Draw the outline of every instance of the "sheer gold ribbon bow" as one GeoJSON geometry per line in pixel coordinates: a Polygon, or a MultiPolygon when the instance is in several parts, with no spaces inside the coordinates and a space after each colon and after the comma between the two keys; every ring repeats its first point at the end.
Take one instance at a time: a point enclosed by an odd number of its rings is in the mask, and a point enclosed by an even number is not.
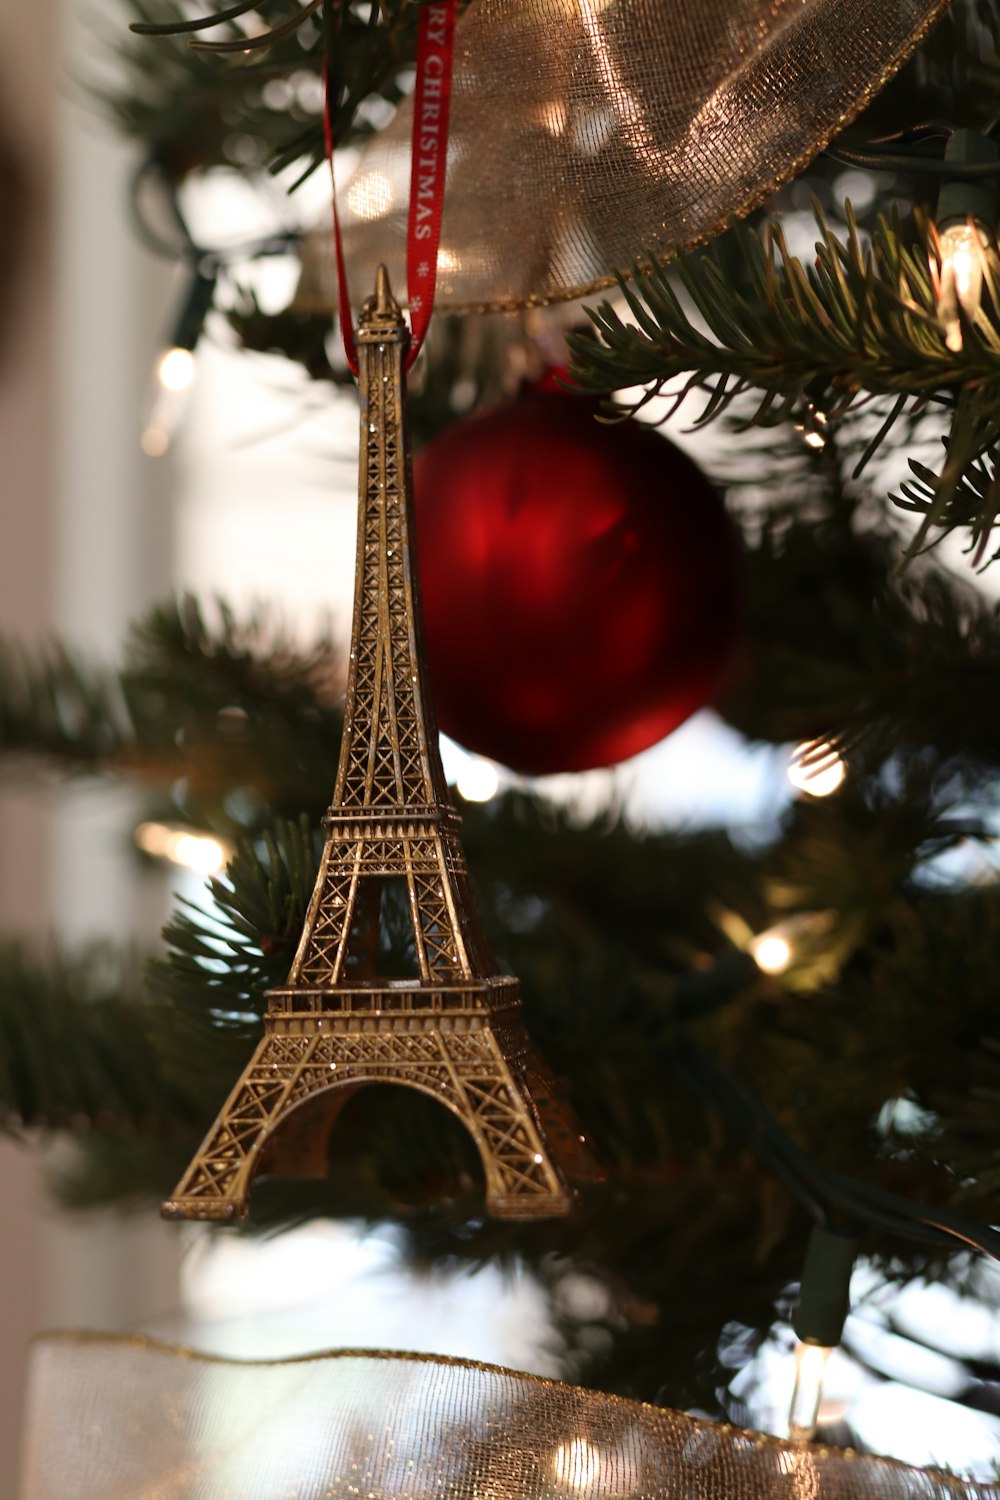
{"type": "MultiPolygon", "coordinates": [[[[918,45],[950,0],[473,0],[458,24],[446,199],[438,271],[439,307],[512,308],[593,293],[648,249],[659,258],[702,241],[758,204],[806,165],[865,105],[918,45]]],[[[344,221],[353,285],[367,286],[376,263],[387,261],[394,286],[403,287],[412,110],[406,104],[366,148],[344,195],[344,221]]],[[[337,305],[331,236],[326,225],[306,239],[298,305],[318,311],[337,305]]]]}
{"type": "Polygon", "coordinates": [[[599,1393],[471,1362],[396,1353],[340,1352],[275,1362],[231,1362],[137,1338],[71,1334],[47,1336],[33,1350],[21,1500],[505,1500],[611,1500],[641,1496],[653,1500],[1000,1500],[1000,1489],[837,1449],[786,1442],[599,1393]]]}

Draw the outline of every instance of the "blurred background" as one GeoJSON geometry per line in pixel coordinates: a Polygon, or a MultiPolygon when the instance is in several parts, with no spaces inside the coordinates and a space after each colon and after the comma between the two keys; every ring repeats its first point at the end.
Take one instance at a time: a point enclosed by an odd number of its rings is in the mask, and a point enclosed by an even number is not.
{"type": "MultiPolygon", "coordinates": [[[[285,361],[235,353],[221,336],[202,341],[196,384],[175,441],[159,457],[143,451],[139,439],[150,423],[150,371],[182,288],[170,266],[142,247],[129,226],[126,204],[135,159],[81,95],[79,67],[95,25],[93,0],[44,0],[32,7],[6,6],[0,31],[0,632],[32,641],[56,633],[113,662],[130,621],[172,590],[278,603],[304,641],[326,622],[346,632],[354,559],[356,407],[285,361]]],[[[335,1345],[434,1349],[553,1374],[560,1370],[547,1300],[528,1274],[429,1272],[417,1295],[400,1269],[394,1233],[320,1224],[276,1240],[244,1241],[162,1223],[148,1212],[63,1216],[43,1190],[43,1174],[58,1170],[58,1145],[38,1152],[0,1140],[0,1455],[16,1452],[27,1341],[42,1327],[137,1328],[232,1354],[279,1355],[335,1345]]],[[[175,889],[196,898],[204,871],[181,871],[136,873],[133,837],[140,802],[121,788],[20,784],[15,774],[0,782],[0,910],[5,928],[82,940],[108,932],[148,947],[166,918],[175,889]]],[[[707,712],[623,769],[552,782],[548,794],[592,810],[615,799],[637,825],[703,821],[771,828],[795,794],[786,776],[790,747],[750,747],[707,712]]],[[[830,1390],[874,1444],[914,1462],[993,1463],[1000,1452],[1000,1420],[987,1414],[940,1412],[960,1375],[943,1357],[928,1353],[924,1396],[897,1404],[883,1281],[861,1267],[857,1291],[869,1304],[853,1321],[855,1344],[881,1368],[878,1380],[843,1370],[830,1390]]],[[[915,1334],[946,1325],[968,1359],[995,1360],[1000,1350],[996,1315],[971,1307],[960,1338],[955,1305],[943,1290],[907,1316],[915,1334]]],[[[257,233],[260,207],[235,179],[218,181],[200,211],[236,239],[257,233]]],[[[756,1421],[780,1423],[792,1371],[781,1338],[760,1357],[752,1408],[756,1421]]],[[[449,745],[445,768],[470,800],[489,796],[505,778],[449,745]]],[[[296,266],[277,257],[257,271],[257,295],[279,308],[294,282],[296,266]]],[[[582,1319],[602,1288],[580,1278],[564,1290],[582,1319]]],[[[16,1494],[16,1467],[0,1463],[0,1500],[16,1494]]],[[[721,438],[714,433],[689,445],[710,463],[721,438]]],[[[895,1351],[900,1373],[912,1373],[916,1344],[895,1351]]]]}

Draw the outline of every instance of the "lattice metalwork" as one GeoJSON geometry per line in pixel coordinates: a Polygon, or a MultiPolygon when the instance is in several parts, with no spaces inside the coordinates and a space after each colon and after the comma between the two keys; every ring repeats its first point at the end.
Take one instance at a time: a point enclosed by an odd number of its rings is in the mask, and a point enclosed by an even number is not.
{"type": "Polygon", "coordinates": [[[521,1021],[517,981],[499,974],[479,923],[438,751],[436,729],[425,686],[418,587],[413,555],[412,484],[405,439],[403,362],[408,332],[381,268],[375,296],[367,303],[358,329],[361,441],[356,589],[343,744],[319,877],[287,985],[269,993],[264,1038],[163,1213],[167,1217],[227,1220],[245,1215],[251,1180],[258,1169],[301,1175],[322,1175],[327,1135],[341,1104],[360,1084],[394,1083],[422,1090],[452,1110],[468,1128],[483,1161],[489,1212],[499,1216],[532,1218],[566,1214],[573,1199],[566,1178],[595,1176],[594,1164],[575,1120],[561,1103],[521,1021]],[[378,929],[382,887],[387,880],[401,880],[407,894],[417,974],[412,980],[385,979],[378,974],[378,929]]]}

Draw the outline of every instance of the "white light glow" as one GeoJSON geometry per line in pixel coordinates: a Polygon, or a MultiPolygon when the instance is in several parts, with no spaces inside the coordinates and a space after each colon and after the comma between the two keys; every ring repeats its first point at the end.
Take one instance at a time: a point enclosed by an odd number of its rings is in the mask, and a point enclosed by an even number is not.
{"type": "Polygon", "coordinates": [[[352,213],[362,220],[371,221],[382,218],[392,206],[393,200],[392,184],[384,174],[374,171],[351,182],[346,195],[347,204],[352,213]]]}
{"type": "Polygon", "coordinates": [[[956,352],[961,350],[963,342],[959,308],[971,319],[980,309],[983,283],[984,248],[988,241],[986,234],[970,219],[967,223],[952,224],[942,231],[939,238],[940,266],[939,309],[945,330],[947,347],[956,352]]]}
{"type": "Polygon", "coordinates": [[[590,1488],[599,1477],[601,1468],[599,1450],[584,1439],[575,1439],[568,1443],[559,1445],[556,1451],[553,1467],[556,1479],[560,1482],[578,1489],[590,1488]]]}
{"type": "Polygon", "coordinates": [[[796,424],[796,430],[801,434],[806,445],[816,450],[821,450],[827,445],[829,420],[826,413],[810,406],[807,420],[796,424]]]}
{"type": "Polygon", "coordinates": [[[785,972],[791,964],[793,953],[791,945],[785,936],[774,930],[761,934],[753,939],[750,945],[750,952],[758,967],[766,974],[775,975],[785,972]]]}
{"type": "Polygon", "coordinates": [[[161,357],[157,366],[157,377],[160,384],[165,390],[178,393],[188,390],[193,382],[196,370],[196,362],[193,353],[187,349],[175,347],[166,351],[161,357]]]}
{"type": "Polygon", "coordinates": [[[184,408],[197,368],[194,354],[189,350],[175,346],[162,354],[156,364],[149,413],[140,440],[142,450],[148,457],[161,458],[167,451],[184,408]]]}
{"type": "Polygon", "coordinates": [[[461,769],[455,786],[463,800],[474,802],[487,802],[497,795],[500,784],[499,772],[493,762],[484,757],[471,757],[461,769]]]}
{"type": "Polygon", "coordinates": [[[229,850],[224,842],[212,836],[158,822],[144,822],[137,827],[134,838],[137,845],[144,852],[204,875],[217,874],[225,868],[229,855],[229,850]]]}
{"type": "Polygon", "coordinates": [[[565,133],[568,120],[568,111],[566,103],[560,99],[536,107],[532,118],[553,136],[559,136],[565,133]]]}
{"type": "Polygon", "coordinates": [[[796,746],[792,753],[787,771],[788,779],[795,789],[815,797],[825,797],[837,791],[844,781],[847,771],[845,762],[833,747],[823,741],[806,741],[796,746]]]}
{"type": "Polygon", "coordinates": [[[788,1435],[794,1440],[809,1440],[815,1435],[825,1375],[831,1351],[829,1347],[800,1342],[796,1349],[795,1381],[789,1410],[788,1435]]]}

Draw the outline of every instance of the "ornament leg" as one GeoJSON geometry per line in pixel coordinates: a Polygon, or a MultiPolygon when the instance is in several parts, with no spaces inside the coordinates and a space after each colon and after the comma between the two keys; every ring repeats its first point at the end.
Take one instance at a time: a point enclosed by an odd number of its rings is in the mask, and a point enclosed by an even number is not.
{"type": "Polygon", "coordinates": [[[461,1102],[458,1111],[479,1149],[486,1180],[486,1207],[493,1217],[530,1219],[566,1216],[571,1210],[574,1197],[554,1166],[532,1110],[526,1086],[508,1064],[491,1029],[447,1037],[445,1049],[449,1067],[461,1102]]]}
{"type": "Polygon", "coordinates": [[[246,1216],[250,1181],[258,1165],[258,1155],[265,1140],[286,1110],[303,1063],[313,1043],[309,1037],[266,1035],[172,1196],[161,1208],[162,1217],[177,1219],[236,1220],[246,1216]]]}

